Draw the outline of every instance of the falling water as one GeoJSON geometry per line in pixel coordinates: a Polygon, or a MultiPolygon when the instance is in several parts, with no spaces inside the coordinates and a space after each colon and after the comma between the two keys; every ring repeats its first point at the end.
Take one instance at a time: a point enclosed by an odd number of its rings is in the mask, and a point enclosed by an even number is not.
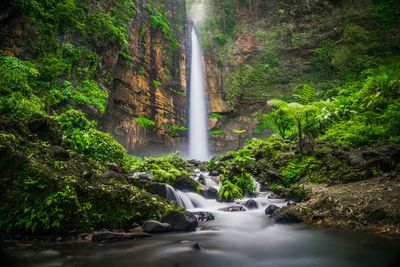
{"type": "Polygon", "coordinates": [[[205,92],[201,49],[198,37],[194,28],[193,28],[191,36],[192,40],[192,51],[191,72],[190,93],[190,97],[189,140],[189,154],[190,158],[204,161],[208,159],[207,115],[206,98],[205,92]]]}
{"type": "Polygon", "coordinates": [[[165,184],[166,194],[167,199],[175,202],[181,207],[185,208],[190,209],[194,208],[194,206],[189,198],[184,192],[177,190],[176,190],[171,186],[167,184],[165,184]]]}

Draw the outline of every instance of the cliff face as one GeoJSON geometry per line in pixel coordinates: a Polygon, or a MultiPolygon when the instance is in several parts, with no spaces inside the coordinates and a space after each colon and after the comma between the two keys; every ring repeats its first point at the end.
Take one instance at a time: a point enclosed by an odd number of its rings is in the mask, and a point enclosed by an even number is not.
{"type": "Polygon", "coordinates": [[[130,152],[139,153],[142,147],[152,145],[170,147],[183,135],[186,122],[187,99],[186,95],[187,79],[187,57],[188,47],[186,9],[185,0],[135,0],[123,2],[115,1],[98,1],[81,3],[73,1],[73,7],[62,6],[64,2],[57,4],[40,0],[38,8],[32,3],[25,4],[15,1],[4,1],[0,6],[0,53],[32,61],[40,66],[45,66],[44,60],[51,58],[50,64],[56,69],[60,66],[61,71],[46,81],[50,87],[61,88],[66,80],[77,86],[84,80],[94,80],[101,89],[109,93],[105,111],[100,111],[89,104],[76,101],[53,107],[48,111],[57,113],[72,106],[85,112],[87,117],[97,121],[100,129],[112,134],[130,152]],[[81,57],[77,63],[70,63],[68,46],[79,51],[81,57]],[[95,61],[88,67],[82,63],[82,56],[91,52],[95,61]],[[89,67],[94,69],[90,75],[82,76],[89,67]],[[119,41],[111,40],[112,36],[119,41]],[[132,11],[126,11],[128,6],[132,11]],[[66,16],[60,15],[64,11],[66,16]],[[78,21],[82,24],[74,25],[78,21]]]}
{"type": "MultiPolygon", "coordinates": [[[[221,116],[211,116],[210,122],[212,149],[216,151],[236,148],[242,140],[256,135],[257,120],[255,115],[268,112],[267,100],[276,98],[293,101],[292,96],[299,87],[307,83],[312,85],[316,92],[323,92],[329,90],[330,86],[339,80],[344,80],[346,67],[345,60],[350,57],[349,62],[360,61],[368,62],[368,57],[361,59],[351,59],[351,52],[355,49],[361,54],[369,53],[370,57],[377,53],[389,53],[395,49],[398,35],[393,33],[385,21],[385,14],[382,10],[394,4],[388,1],[382,4],[366,1],[327,1],[315,0],[259,1],[222,1],[218,2],[203,0],[211,11],[201,29],[204,49],[210,112],[220,113],[221,116]],[[374,45],[381,43],[380,47],[374,45]]],[[[360,63],[359,69],[352,69],[347,72],[356,73],[372,65],[360,63]]],[[[265,129],[261,135],[268,135],[265,129]]]]}
{"type": "Polygon", "coordinates": [[[162,146],[167,147],[173,145],[175,134],[173,130],[174,126],[185,126],[187,105],[186,90],[187,80],[187,50],[188,46],[185,1],[179,1],[156,1],[157,5],[163,6],[166,10],[165,14],[170,22],[176,39],[179,44],[179,49],[171,49],[165,36],[161,30],[155,30],[151,23],[151,15],[147,6],[147,1],[137,1],[137,14],[134,21],[129,24],[129,51],[135,60],[133,64],[129,64],[121,58],[116,59],[113,72],[109,99],[106,111],[102,121],[102,128],[113,135],[131,152],[141,152],[142,148],[154,145],[158,147],[162,146]],[[139,117],[147,118],[155,122],[155,126],[143,127],[134,119],[139,117]]]}

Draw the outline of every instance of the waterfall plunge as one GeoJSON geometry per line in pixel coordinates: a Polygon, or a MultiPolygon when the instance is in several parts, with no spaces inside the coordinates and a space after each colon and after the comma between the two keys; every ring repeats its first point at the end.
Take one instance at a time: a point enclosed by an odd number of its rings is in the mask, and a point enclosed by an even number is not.
{"type": "Polygon", "coordinates": [[[208,148],[207,115],[206,97],[205,93],[202,58],[202,54],[199,40],[194,28],[191,35],[192,41],[191,77],[190,82],[190,107],[189,130],[189,155],[191,159],[201,160],[203,161],[208,160],[209,155],[208,148]]]}

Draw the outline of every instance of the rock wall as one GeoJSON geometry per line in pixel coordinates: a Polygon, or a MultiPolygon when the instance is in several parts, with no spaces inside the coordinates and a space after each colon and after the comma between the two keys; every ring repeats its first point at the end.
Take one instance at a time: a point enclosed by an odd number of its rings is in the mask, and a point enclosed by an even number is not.
{"type": "Polygon", "coordinates": [[[135,59],[133,66],[120,58],[116,61],[112,75],[112,80],[108,105],[102,123],[102,128],[116,137],[130,152],[139,153],[149,150],[149,145],[159,148],[173,146],[175,142],[171,128],[175,125],[185,125],[187,105],[187,61],[188,45],[185,0],[177,1],[156,1],[157,5],[163,5],[170,23],[180,47],[179,49],[171,49],[167,47],[168,42],[162,31],[154,29],[151,25],[149,12],[147,8],[147,1],[137,1],[137,15],[129,27],[129,52],[135,59]],[[142,128],[134,119],[138,117],[144,117],[154,121],[156,126],[142,128]]]}

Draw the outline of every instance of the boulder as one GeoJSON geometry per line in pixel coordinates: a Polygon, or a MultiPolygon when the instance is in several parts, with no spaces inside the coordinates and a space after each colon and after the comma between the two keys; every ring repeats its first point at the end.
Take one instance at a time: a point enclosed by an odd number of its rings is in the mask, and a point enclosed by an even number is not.
{"type": "Polygon", "coordinates": [[[298,204],[294,201],[292,200],[288,200],[290,201],[287,201],[287,206],[293,206],[298,204]]]}
{"type": "Polygon", "coordinates": [[[245,211],[247,210],[244,206],[240,205],[234,205],[227,207],[219,209],[219,210],[229,212],[236,212],[245,211]]]}
{"type": "Polygon", "coordinates": [[[201,190],[203,197],[209,199],[216,199],[218,195],[218,190],[212,187],[209,187],[203,186],[201,190]]]}
{"type": "Polygon", "coordinates": [[[118,241],[139,238],[148,237],[152,236],[148,234],[144,232],[142,228],[135,228],[134,231],[128,233],[124,232],[103,230],[104,231],[94,231],[92,234],[92,242],[107,242],[118,241]]]}
{"type": "Polygon", "coordinates": [[[219,176],[220,174],[221,173],[217,170],[214,170],[210,171],[209,175],[212,176],[219,176]]]}
{"type": "Polygon", "coordinates": [[[54,145],[61,144],[62,138],[61,128],[60,127],[56,120],[53,119],[48,117],[44,117],[40,115],[34,115],[30,120],[28,123],[28,127],[31,132],[37,135],[38,138],[44,141],[46,141],[54,145]]]}
{"type": "Polygon", "coordinates": [[[156,233],[169,232],[173,231],[173,227],[170,224],[166,223],[162,223],[158,221],[154,220],[147,220],[149,221],[145,221],[143,225],[144,232],[149,233],[156,233]]]}
{"type": "Polygon", "coordinates": [[[251,199],[250,199],[248,200],[244,203],[244,205],[248,210],[258,209],[258,204],[255,200],[251,199]]]}
{"type": "Polygon", "coordinates": [[[198,224],[197,218],[194,213],[187,211],[170,211],[170,212],[163,216],[160,221],[163,223],[166,223],[172,226],[173,230],[178,231],[195,231],[198,225],[198,224]]]}
{"type": "Polygon", "coordinates": [[[267,198],[270,199],[280,199],[282,198],[278,195],[274,193],[271,193],[270,196],[269,194],[267,198]]]}
{"type": "Polygon", "coordinates": [[[275,205],[271,204],[267,206],[265,210],[265,214],[267,215],[271,215],[274,211],[279,209],[279,207],[275,205]]]}
{"type": "Polygon", "coordinates": [[[208,212],[194,212],[195,215],[198,221],[201,222],[215,220],[215,217],[212,213],[208,212]]]}
{"type": "Polygon", "coordinates": [[[199,183],[190,177],[188,176],[183,176],[185,175],[178,177],[177,178],[174,184],[174,188],[178,190],[194,192],[196,192],[200,185],[199,183]]]}
{"type": "Polygon", "coordinates": [[[289,207],[283,207],[283,208],[275,210],[271,215],[270,218],[274,219],[276,223],[288,224],[293,223],[298,223],[302,222],[302,219],[298,217],[296,213],[289,207]]]}

